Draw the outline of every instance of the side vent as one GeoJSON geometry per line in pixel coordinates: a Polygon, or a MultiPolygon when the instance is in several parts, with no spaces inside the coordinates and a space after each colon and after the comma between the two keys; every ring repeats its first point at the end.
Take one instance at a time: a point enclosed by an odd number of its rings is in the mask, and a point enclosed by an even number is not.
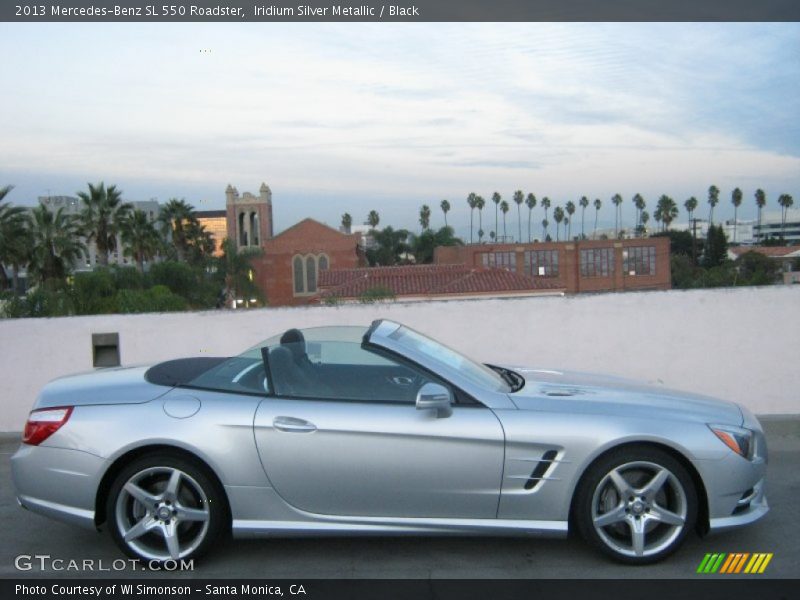
{"type": "Polygon", "coordinates": [[[524,485],[524,489],[529,490],[533,489],[542,479],[552,464],[557,455],[557,450],[548,450],[542,455],[542,459],[538,463],[531,474],[531,475],[524,485]]]}

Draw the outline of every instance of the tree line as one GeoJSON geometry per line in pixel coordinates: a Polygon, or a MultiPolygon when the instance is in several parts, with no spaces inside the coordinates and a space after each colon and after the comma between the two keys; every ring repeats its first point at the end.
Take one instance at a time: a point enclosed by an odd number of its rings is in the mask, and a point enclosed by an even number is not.
{"type": "MultiPolygon", "coordinates": [[[[598,197],[591,202],[587,196],[583,196],[576,202],[568,201],[563,205],[553,206],[552,200],[546,196],[539,199],[532,193],[525,194],[521,189],[512,194],[510,204],[498,191],[492,194],[491,201],[494,205],[494,228],[489,230],[488,237],[491,242],[514,242],[513,232],[509,237],[507,217],[512,205],[516,205],[516,241],[535,241],[538,224],[534,226],[533,211],[538,205],[544,211],[541,223],[541,240],[552,241],[550,232],[551,218],[555,224],[555,241],[577,239],[589,239],[586,230],[586,210],[592,205],[594,212],[591,239],[597,239],[598,217],[604,202],[598,197]],[[572,232],[574,216],[580,207],[580,232],[574,237],[572,232]],[[526,229],[527,239],[523,236],[523,223],[522,210],[523,204],[527,209],[526,229]]],[[[488,204],[483,197],[473,192],[467,196],[466,203],[470,212],[470,232],[469,243],[475,243],[475,232],[479,243],[483,243],[487,233],[484,228],[483,211],[488,204]],[[477,232],[475,230],[475,214],[477,210],[477,232]]],[[[660,232],[669,231],[671,224],[679,217],[678,203],[665,193],[657,199],[652,216],[660,232]]],[[[635,236],[642,237],[649,233],[648,224],[651,218],[645,198],[637,192],[631,199],[635,214],[632,231],[635,236]]],[[[614,236],[619,237],[626,234],[623,216],[623,196],[617,193],[608,200],[614,207],[614,236]]],[[[720,190],[716,185],[710,185],[707,196],[709,225],[714,225],[714,210],[720,201],[720,190]]],[[[793,198],[789,193],[779,194],[777,201],[781,209],[781,237],[784,237],[787,212],[793,205],[793,198]]],[[[767,195],[761,188],[753,194],[758,213],[758,226],[762,224],[762,211],[767,203],[767,195]]],[[[737,187],[731,193],[731,203],[734,208],[734,226],[738,225],[738,211],[743,201],[743,192],[737,187]]],[[[431,208],[426,203],[419,210],[419,221],[423,233],[430,228],[431,208]]],[[[684,201],[683,206],[691,223],[699,206],[699,200],[693,196],[684,201]]],[[[444,218],[445,227],[448,227],[448,214],[452,208],[450,201],[444,198],[439,206],[444,218]]],[[[364,223],[376,228],[379,221],[378,212],[372,209],[364,223]]],[[[352,217],[346,212],[342,219],[342,226],[347,229],[352,225],[352,217]]],[[[736,227],[734,227],[734,244],[736,240],[736,227]]]]}
{"type": "Polygon", "coordinates": [[[28,210],[4,200],[13,189],[11,185],[0,189],[0,290],[10,290],[4,312],[53,314],[88,314],[90,301],[87,289],[95,288],[98,297],[115,298],[108,301],[100,312],[136,312],[143,310],[181,310],[187,308],[209,308],[227,303],[244,293],[249,298],[263,299],[263,295],[249,278],[250,253],[239,252],[233,242],[224,241],[222,257],[214,257],[214,240],[199,220],[193,206],[182,199],[170,199],[154,217],[122,200],[122,192],[114,185],[106,186],[102,183],[88,185],[88,190],[78,192],[79,210],[73,213],[61,207],[54,210],[43,204],[28,210]],[[89,260],[88,244],[94,243],[97,268],[94,273],[76,271],[76,267],[89,260]],[[131,259],[133,267],[115,266],[109,270],[109,256],[113,251],[131,259]],[[27,271],[28,285],[35,292],[20,300],[19,272],[23,269],[27,271]],[[116,293],[125,291],[120,299],[116,293]],[[150,267],[146,274],[145,263],[150,267]]]}

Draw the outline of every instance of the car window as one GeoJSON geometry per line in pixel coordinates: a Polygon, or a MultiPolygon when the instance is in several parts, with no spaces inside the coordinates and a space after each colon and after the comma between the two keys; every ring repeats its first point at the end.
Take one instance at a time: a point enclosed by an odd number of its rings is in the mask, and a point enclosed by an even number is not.
{"type": "Polygon", "coordinates": [[[264,394],[268,392],[267,381],[262,356],[254,357],[239,356],[231,358],[212,368],[186,383],[184,387],[190,387],[227,392],[251,393],[264,394]]]}
{"type": "Polygon", "coordinates": [[[374,350],[363,347],[360,343],[341,341],[316,341],[314,342],[280,344],[269,348],[268,357],[271,387],[278,397],[326,400],[386,402],[414,404],[418,390],[426,383],[432,381],[443,383],[417,368],[394,359],[374,350]]]}

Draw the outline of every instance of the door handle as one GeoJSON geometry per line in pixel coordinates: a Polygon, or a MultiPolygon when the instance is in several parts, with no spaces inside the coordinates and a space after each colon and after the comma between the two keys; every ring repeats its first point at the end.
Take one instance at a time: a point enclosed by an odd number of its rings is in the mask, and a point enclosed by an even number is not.
{"type": "Polygon", "coordinates": [[[278,430],[286,432],[290,432],[307,433],[315,431],[317,429],[315,425],[305,420],[291,417],[280,416],[275,418],[273,421],[273,427],[278,430]]]}

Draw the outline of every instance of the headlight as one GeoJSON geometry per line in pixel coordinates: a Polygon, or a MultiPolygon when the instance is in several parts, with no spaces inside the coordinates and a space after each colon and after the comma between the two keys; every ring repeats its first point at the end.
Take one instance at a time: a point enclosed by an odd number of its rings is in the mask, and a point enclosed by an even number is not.
{"type": "Polygon", "coordinates": [[[732,450],[741,456],[748,459],[752,459],[753,443],[753,438],[754,434],[751,430],[735,426],[727,425],[718,425],[708,424],[711,431],[727,446],[732,450]]]}

